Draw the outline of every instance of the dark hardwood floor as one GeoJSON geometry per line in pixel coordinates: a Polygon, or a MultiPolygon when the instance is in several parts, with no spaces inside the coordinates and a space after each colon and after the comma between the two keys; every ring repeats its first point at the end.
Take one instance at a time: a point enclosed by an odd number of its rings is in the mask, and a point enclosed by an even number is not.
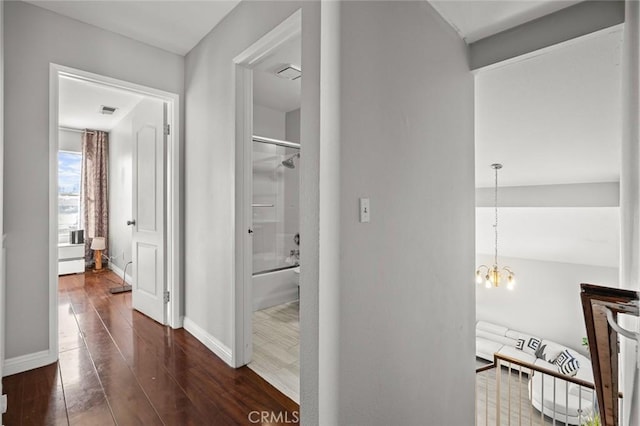
{"type": "Polygon", "coordinates": [[[107,289],[120,284],[120,279],[111,272],[96,274],[89,272],[84,275],[61,276],[59,283],[59,363],[3,378],[4,391],[8,396],[8,411],[3,417],[4,425],[223,425],[256,424],[262,412],[267,413],[263,420],[283,420],[287,425],[297,418],[298,405],[282,394],[247,367],[235,369],[229,367],[186,331],[167,328],[131,309],[131,293],[111,295],[107,289]]]}

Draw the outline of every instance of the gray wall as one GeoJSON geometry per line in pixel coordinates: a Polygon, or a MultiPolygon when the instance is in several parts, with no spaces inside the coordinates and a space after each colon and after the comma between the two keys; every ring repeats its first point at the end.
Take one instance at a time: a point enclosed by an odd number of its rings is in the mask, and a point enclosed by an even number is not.
{"type": "Polygon", "coordinates": [[[10,358],[49,349],[49,290],[47,237],[49,224],[47,215],[49,199],[48,172],[49,166],[49,66],[51,62],[176,93],[182,95],[184,82],[184,58],[62,16],[23,2],[7,2],[5,6],[5,102],[12,107],[6,110],[5,145],[5,184],[4,225],[7,236],[7,307],[6,356],[10,358]]]}
{"type": "MultiPolygon", "coordinates": [[[[474,268],[474,92],[472,76],[468,69],[466,45],[427,2],[344,2],[340,9],[340,144],[338,161],[339,193],[339,239],[334,249],[340,258],[337,281],[320,281],[320,287],[333,285],[338,297],[337,372],[319,371],[337,376],[337,422],[330,416],[327,424],[357,424],[380,425],[399,424],[470,425],[474,417],[474,339],[475,299],[470,277],[474,268]],[[371,223],[358,222],[358,197],[371,198],[371,223]]],[[[320,325],[325,321],[324,303],[320,300],[320,325]]]]}

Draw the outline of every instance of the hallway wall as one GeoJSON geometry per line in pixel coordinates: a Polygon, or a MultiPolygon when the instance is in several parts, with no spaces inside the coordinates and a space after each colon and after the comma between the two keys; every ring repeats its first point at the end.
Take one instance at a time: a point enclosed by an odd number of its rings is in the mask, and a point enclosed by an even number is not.
{"type": "Polygon", "coordinates": [[[474,82],[468,68],[466,44],[427,2],[353,2],[340,2],[339,153],[330,161],[337,164],[339,198],[323,203],[338,203],[339,221],[334,249],[339,263],[337,279],[320,282],[322,292],[334,291],[333,300],[321,299],[320,323],[324,328],[329,304],[338,315],[335,361],[338,371],[320,371],[321,377],[330,374],[337,378],[336,416],[327,418],[327,424],[356,424],[379,425],[400,424],[473,425],[474,411],[474,337],[475,301],[471,278],[474,267],[475,204],[474,171],[474,82]],[[358,198],[370,198],[370,223],[359,223],[358,198]]]}
{"type": "Polygon", "coordinates": [[[49,63],[55,63],[144,85],[182,95],[184,82],[184,58],[113,33],[68,18],[23,2],[5,2],[5,102],[12,107],[6,110],[5,144],[5,182],[4,227],[7,234],[7,302],[6,355],[18,370],[28,361],[31,366],[54,361],[58,355],[51,351],[49,339],[49,252],[48,248],[49,220],[48,214],[49,202],[49,63]]]}

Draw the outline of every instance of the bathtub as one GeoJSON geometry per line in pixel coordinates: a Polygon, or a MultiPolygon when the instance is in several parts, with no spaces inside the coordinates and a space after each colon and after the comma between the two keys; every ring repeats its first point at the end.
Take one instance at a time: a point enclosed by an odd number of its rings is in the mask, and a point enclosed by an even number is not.
{"type": "Polygon", "coordinates": [[[260,273],[253,275],[253,307],[254,311],[289,302],[294,301],[298,299],[299,271],[299,267],[291,267],[284,269],[270,272],[260,273]]]}

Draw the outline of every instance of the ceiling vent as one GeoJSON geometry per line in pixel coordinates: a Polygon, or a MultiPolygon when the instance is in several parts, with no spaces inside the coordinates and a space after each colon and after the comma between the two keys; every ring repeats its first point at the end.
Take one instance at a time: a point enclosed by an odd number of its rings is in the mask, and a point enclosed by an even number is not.
{"type": "Polygon", "coordinates": [[[277,71],[276,75],[281,78],[291,80],[296,80],[300,78],[301,78],[301,70],[297,67],[293,65],[287,65],[277,71]]]}
{"type": "Polygon", "coordinates": [[[101,105],[99,111],[101,114],[106,115],[113,115],[117,109],[116,107],[113,107],[101,105]]]}

